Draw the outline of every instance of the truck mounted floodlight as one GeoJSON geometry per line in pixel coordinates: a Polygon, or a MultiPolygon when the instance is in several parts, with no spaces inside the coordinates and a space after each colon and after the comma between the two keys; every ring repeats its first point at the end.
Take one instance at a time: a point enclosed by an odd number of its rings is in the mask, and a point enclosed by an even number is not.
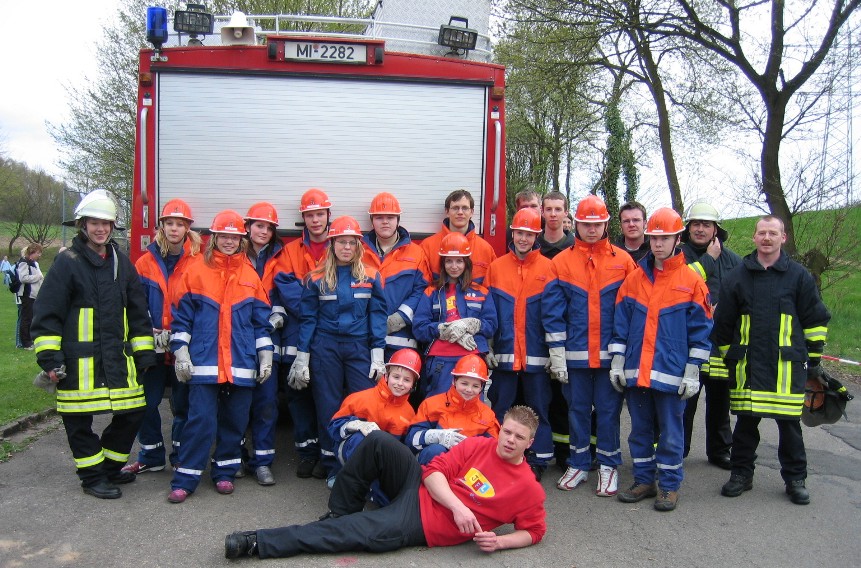
{"type": "Polygon", "coordinates": [[[174,30],[178,33],[185,33],[189,34],[189,38],[188,45],[203,45],[201,40],[198,39],[198,35],[206,36],[213,33],[214,25],[214,19],[213,15],[207,12],[204,4],[198,4],[188,3],[185,11],[177,10],[174,11],[174,30]]]}
{"type": "Polygon", "coordinates": [[[452,54],[459,55],[459,50],[464,50],[464,52],[475,49],[477,41],[478,35],[476,30],[468,28],[468,19],[457,16],[451,16],[448,25],[441,25],[438,38],[438,44],[445,47],[452,47],[452,54]],[[459,22],[463,24],[462,26],[451,25],[455,22],[459,22]]]}

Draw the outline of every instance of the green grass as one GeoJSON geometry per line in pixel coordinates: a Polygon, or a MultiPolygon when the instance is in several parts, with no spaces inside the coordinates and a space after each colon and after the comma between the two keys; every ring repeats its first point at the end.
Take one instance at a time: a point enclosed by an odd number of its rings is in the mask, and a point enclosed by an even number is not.
{"type": "Polygon", "coordinates": [[[0,289],[0,425],[4,425],[21,417],[47,409],[54,405],[54,397],[32,385],[33,378],[40,370],[36,363],[34,352],[15,348],[15,330],[17,318],[17,308],[12,294],[5,289],[0,289]]]}

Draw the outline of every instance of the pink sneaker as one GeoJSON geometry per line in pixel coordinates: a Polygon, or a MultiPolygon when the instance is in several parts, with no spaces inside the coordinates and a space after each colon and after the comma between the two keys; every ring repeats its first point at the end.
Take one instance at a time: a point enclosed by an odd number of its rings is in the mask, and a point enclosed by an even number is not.
{"type": "Polygon", "coordinates": [[[168,501],[172,503],[182,503],[186,500],[190,493],[183,489],[173,489],[168,496],[168,501]]]}
{"type": "Polygon", "coordinates": [[[224,480],[216,482],[216,491],[221,494],[232,494],[234,491],[234,485],[232,481],[224,480]]]}

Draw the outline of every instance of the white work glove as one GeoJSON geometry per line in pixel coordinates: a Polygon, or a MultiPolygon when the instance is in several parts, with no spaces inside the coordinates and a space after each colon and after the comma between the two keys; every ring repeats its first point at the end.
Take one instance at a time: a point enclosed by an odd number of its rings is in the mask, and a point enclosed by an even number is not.
{"type": "Polygon", "coordinates": [[[288,373],[288,386],[296,390],[301,390],[307,387],[310,383],[309,362],[309,353],[299,351],[288,373]]]}
{"type": "Polygon", "coordinates": [[[557,380],[563,384],[567,384],[569,381],[568,377],[567,364],[564,345],[563,347],[553,347],[549,348],[549,360],[547,369],[550,373],[551,379],[557,380]]]}
{"type": "Polygon", "coordinates": [[[41,388],[50,394],[55,394],[57,389],[57,383],[66,378],[65,365],[61,365],[61,366],[50,371],[42,371],[35,376],[33,382],[34,386],[41,388]]]}
{"type": "Polygon", "coordinates": [[[284,317],[280,313],[274,312],[269,315],[268,320],[273,329],[279,329],[283,327],[284,323],[284,317]]]}
{"type": "Polygon", "coordinates": [[[458,344],[468,351],[472,351],[476,349],[477,345],[472,334],[467,333],[461,336],[456,342],[458,344]]]}
{"type": "Polygon", "coordinates": [[[439,334],[439,338],[442,340],[449,341],[449,331],[450,323],[443,323],[438,325],[439,334]]]}
{"type": "Polygon", "coordinates": [[[162,352],[169,351],[170,335],[170,330],[159,330],[153,329],[154,345],[155,351],[162,352]]]}
{"type": "Polygon", "coordinates": [[[371,350],[371,363],[368,377],[372,380],[383,376],[386,372],[384,361],[383,348],[375,348],[371,350]]]}
{"type": "Polygon", "coordinates": [[[345,432],[358,432],[367,437],[371,433],[380,429],[376,422],[360,420],[353,420],[346,423],[344,427],[345,432]]]}
{"type": "Polygon", "coordinates": [[[609,373],[609,377],[611,385],[618,393],[623,393],[626,386],[626,380],[624,374],[624,370],[625,356],[616,354],[611,358],[611,368],[609,373]]]}
{"type": "Polygon", "coordinates": [[[397,312],[396,312],[388,316],[387,321],[387,333],[391,334],[392,333],[399,331],[405,327],[406,327],[406,323],[403,317],[397,312]]]}
{"type": "Polygon", "coordinates": [[[488,345],[488,351],[485,355],[485,360],[489,370],[493,370],[493,369],[497,368],[499,362],[495,354],[491,345],[488,345]]]}
{"type": "Polygon", "coordinates": [[[259,384],[263,384],[271,376],[273,356],[273,351],[269,350],[258,351],[259,367],[257,381],[259,384]]]}
{"type": "Polygon", "coordinates": [[[700,389],[699,372],[699,367],[692,364],[686,364],[685,367],[684,373],[678,392],[682,400],[688,399],[697,393],[700,389]]]}
{"type": "Polygon", "coordinates": [[[425,440],[426,444],[440,444],[449,449],[466,439],[466,436],[460,434],[460,428],[454,429],[434,429],[428,430],[425,434],[425,440]]]}
{"type": "Polygon", "coordinates": [[[179,382],[186,383],[190,380],[194,371],[187,345],[184,345],[177,350],[174,354],[175,358],[175,372],[179,382]]]}
{"type": "Polygon", "coordinates": [[[479,331],[481,326],[480,321],[476,318],[463,318],[449,323],[448,336],[448,341],[455,343],[465,334],[475,335],[479,331]]]}

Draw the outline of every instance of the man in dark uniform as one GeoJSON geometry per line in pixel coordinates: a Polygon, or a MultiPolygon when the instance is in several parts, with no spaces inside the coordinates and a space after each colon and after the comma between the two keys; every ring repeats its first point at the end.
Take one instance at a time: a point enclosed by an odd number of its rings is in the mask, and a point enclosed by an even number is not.
{"type": "Polygon", "coordinates": [[[786,238],[783,221],[769,214],[757,222],[754,237],[756,250],[744,258],[742,263],[729,273],[722,285],[715,320],[714,337],[729,370],[731,411],[738,416],[733,435],[731,458],[732,474],[721,490],[722,496],[735,497],[752,488],[757,448],[760,438],[758,427],[762,417],[775,419],[779,431],[778,457],[787,495],[794,504],[806,505],[811,500],[806,486],[807,462],[800,421],[807,380],[821,376],[820,361],[831,316],[823,303],[811,273],[781,250],[786,238]]]}

